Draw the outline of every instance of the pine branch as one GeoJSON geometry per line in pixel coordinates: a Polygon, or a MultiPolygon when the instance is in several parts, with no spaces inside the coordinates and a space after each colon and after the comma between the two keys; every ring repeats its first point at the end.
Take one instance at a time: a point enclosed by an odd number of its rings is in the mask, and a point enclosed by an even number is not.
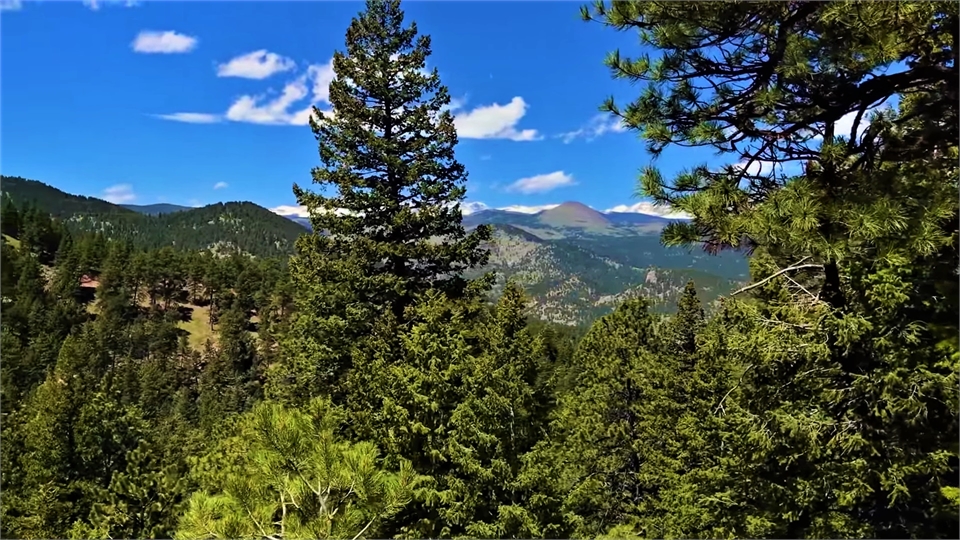
{"type": "MultiPolygon", "coordinates": [[[[822,269],[825,267],[820,264],[798,264],[778,271],[760,281],[737,290],[730,294],[731,297],[763,285],[778,276],[787,272],[813,268],[822,269]]],[[[806,257],[800,261],[809,259],[809,257],[806,257]]]]}
{"type": "Polygon", "coordinates": [[[737,383],[733,387],[728,390],[718,403],[717,407],[714,409],[713,414],[717,414],[718,411],[725,413],[725,409],[723,406],[724,402],[730,394],[740,386],[743,380],[746,375],[754,366],[754,364],[750,364],[743,372],[740,377],[737,383]]]}

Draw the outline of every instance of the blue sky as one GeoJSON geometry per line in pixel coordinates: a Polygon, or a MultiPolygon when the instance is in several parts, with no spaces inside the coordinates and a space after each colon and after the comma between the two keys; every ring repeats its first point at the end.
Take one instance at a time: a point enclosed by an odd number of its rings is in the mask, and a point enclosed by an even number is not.
{"type": "MultiPolygon", "coordinates": [[[[0,2],[11,8],[0,11],[0,48],[3,52],[0,91],[0,164],[3,174],[37,179],[66,191],[125,203],[202,205],[219,201],[250,200],[270,208],[294,206],[291,184],[310,185],[310,168],[319,165],[316,143],[302,113],[313,103],[329,111],[324,99],[333,51],[343,49],[344,35],[351,18],[364,7],[361,2],[141,2],[131,6],[123,2],[0,2]]],[[[601,210],[641,202],[633,196],[637,171],[651,161],[637,137],[598,115],[597,108],[609,94],[621,102],[636,96],[640,88],[611,78],[602,61],[606,53],[619,47],[627,56],[639,53],[635,36],[579,20],[579,2],[464,2],[406,1],[406,18],[432,37],[433,51],[427,67],[436,67],[457,102],[458,158],[469,170],[468,200],[496,207],[533,207],[575,200],[601,210]]],[[[705,160],[715,164],[710,150],[668,149],[657,162],[667,176],[705,160]]]]}

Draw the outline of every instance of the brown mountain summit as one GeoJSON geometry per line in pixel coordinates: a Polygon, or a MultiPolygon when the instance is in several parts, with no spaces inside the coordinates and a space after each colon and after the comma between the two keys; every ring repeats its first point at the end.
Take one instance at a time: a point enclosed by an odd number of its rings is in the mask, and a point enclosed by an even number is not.
{"type": "Polygon", "coordinates": [[[551,227],[569,227],[594,229],[611,227],[612,223],[601,213],[579,202],[567,201],[556,207],[542,212],[537,217],[540,222],[551,227]]]}

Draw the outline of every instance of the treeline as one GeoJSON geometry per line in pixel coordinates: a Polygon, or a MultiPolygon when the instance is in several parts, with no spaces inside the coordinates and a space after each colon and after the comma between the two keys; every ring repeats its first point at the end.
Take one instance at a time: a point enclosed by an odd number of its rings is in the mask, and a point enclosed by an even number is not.
{"type": "Polygon", "coordinates": [[[751,283],[734,293],[708,318],[690,284],[671,318],[655,317],[644,299],[632,299],[576,337],[527,321],[524,291],[509,284],[494,307],[485,302],[493,276],[462,277],[487,262],[488,227],[465,232],[456,202],[464,200],[466,171],[455,159],[456,133],[447,90],[425,68],[431,41],[404,23],[399,1],[373,2],[350,23],[344,52],[335,52],[329,98],[336,114],[311,121],[323,165],[312,172],[326,196],[295,186],[293,191],[326,235],[304,234],[288,267],[293,302],[269,347],[245,328],[245,314],[231,307],[220,317],[218,344],[194,353],[165,322],[163,305],[136,311],[127,278],[101,271],[95,320],[82,322],[79,303],[41,288],[34,255],[20,244],[18,283],[2,313],[3,353],[42,358],[49,369],[18,388],[18,407],[3,410],[3,537],[349,538],[830,537],[956,538],[960,529],[958,282],[957,90],[954,4],[885,2],[613,3],[583,11],[616,28],[633,28],[664,56],[659,62],[609,55],[611,69],[647,84],[643,94],[626,108],[606,104],[657,153],[670,143],[695,144],[787,161],[800,154],[809,157],[804,174],[753,176],[744,168],[697,168],[668,183],[653,166],[645,169],[640,185],[645,195],[694,215],[693,223],[668,226],[664,242],[751,250],[751,283]],[[833,133],[840,118],[897,94],[900,106],[869,118],[866,136],[839,138],[833,133]],[[902,74],[876,75],[896,57],[905,62],[902,74]],[[705,79],[721,86],[704,96],[692,85],[705,79]],[[725,55],[704,55],[703,47],[718,47],[725,55]],[[746,140],[762,141],[756,149],[741,150],[746,140]]]}
{"type": "Polygon", "coordinates": [[[164,246],[173,246],[185,250],[200,250],[211,249],[225,253],[242,253],[265,257],[280,257],[292,254],[297,237],[305,231],[304,227],[255,204],[247,202],[218,203],[184,211],[158,215],[141,214],[98,199],[71,195],[36,181],[5,176],[0,179],[3,191],[3,208],[11,222],[18,220],[18,211],[36,211],[58,218],[60,225],[75,234],[99,233],[111,239],[129,242],[138,249],[157,249],[164,246]]]}
{"type": "MultiPolygon", "coordinates": [[[[153,251],[135,250],[129,243],[107,240],[101,235],[74,236],[45,214],[30,209],[19,212],[19,228],[4,228],[5,239],[0,247],[0,266],[3,270],[0,335],[3,353],[0,391],[3,419],[3,538],[43,538],[172,537],[184,519],[192,492],[201,502],[203,487],[226,479],[204,480],[209,460],[225,459],[221,448],[246,417],[235,417],[262,401],[269,387],[290,396],[292,381],[275,373],[268,388],[268,368],[278,366],[278,337],[286,335],[293,311],[291,281],[282,260],[215,256],[207,252],[176,251],[169,247],[153,251]],[[209,307],[215,338],[199,349],[192,347],[178,323],[190,314],[185,305],[209,307]]],[[[576,337],[572,330],[532,321],[523,336],[536,348],[535,385],[545,396],[573,353],[576,337]]],[[[478,330],[474,323],[528,327],[518,291],[512,288],[507,301],[512,311],[496,310],[507,319],[499,323],[484,302],[474,304],[470,332],[478,330]]],[[[235,474],[264,481],[250,465],[235,474]]],[[[475,350],[490,349],[492,335],[475,350]]],[[[306,386],[304,396],[320,390],[306,386]]],[[[300,379],[317,375],[306,371],[300,379]]]]}

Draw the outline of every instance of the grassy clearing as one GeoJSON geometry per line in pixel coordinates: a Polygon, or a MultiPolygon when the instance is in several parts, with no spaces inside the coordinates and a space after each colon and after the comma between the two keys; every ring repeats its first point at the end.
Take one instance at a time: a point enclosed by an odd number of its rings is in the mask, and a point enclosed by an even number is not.
{"type": "Polygon", "coordinates": [[[20,241],[5,234],[2,235],[3,242],[9,243],[10,245],[16,249],[19,249],[20,245],[20,241]]]}
{"type": "Polygon", "coordinates": [[[216,344],[216,336],[214,332],[210,327],[210,308],[191,305],[186,305],[193,310],[189,320],[178,323],[178,327],[188,332],[190,346],[196,350],[202,350],[208,339],[216,344]]]}

